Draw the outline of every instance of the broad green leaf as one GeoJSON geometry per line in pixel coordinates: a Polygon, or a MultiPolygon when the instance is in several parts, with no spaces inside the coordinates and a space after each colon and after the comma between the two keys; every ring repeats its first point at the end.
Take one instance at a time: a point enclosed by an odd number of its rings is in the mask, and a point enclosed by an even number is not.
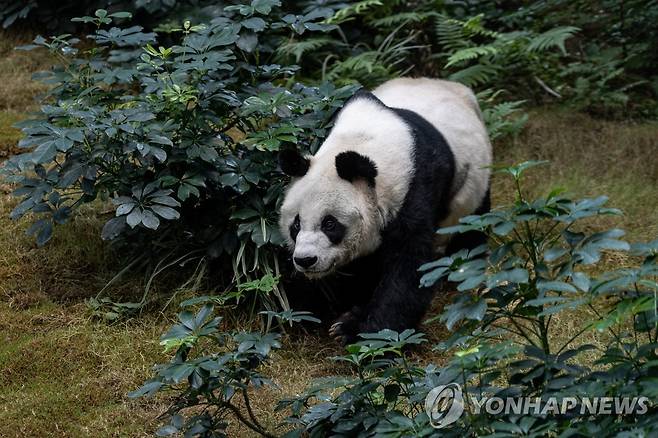
{"type": "Polygon", "coordinates": [[[554,291],[563,292],[576,293],[577,291],[575,287],[565,282],[559,281],[551,281],[541,280],[537,282],[537,289],[541,291],[554,291]]]}

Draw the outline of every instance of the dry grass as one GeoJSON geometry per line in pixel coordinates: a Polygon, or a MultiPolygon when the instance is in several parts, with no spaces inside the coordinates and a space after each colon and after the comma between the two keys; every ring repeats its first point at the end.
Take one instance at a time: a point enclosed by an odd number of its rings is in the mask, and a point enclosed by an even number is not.
{"type": "MultiPolygon", "coordinates": [[[[591,197],[606,195],[610,197],[609,205],[623,210],[626,214],[623,218],[612,217],[601,219],[592,225],[600,229],[613,226],[627,230],[629,240],[650,240],[658,235],[658,122],[637,123],[596,120],[586,115],[556,110],[549,111],[539,109],[532,112],[528,126],[519,138],[497,145],[494,156],[498,163],[511,164],[533,159],[550,160],[550,164],[535,168],[527,174],[524,185],[529,190],[528,197],[544,195],[557,186],[564,188],[574,197],[591,197]]],[[[511,180],[507,178],[494,177],[492,190],[494,205],[510,203],[512,190],[511,180]]]]}
{"type": "MultiPolygon", "coordinates": [[[[164,399],[131,401],[125,396],[150,376],[153,364],[164,360],[158,338],[171,321],[147,315],[127,324],[107,325],[93,321],[83,299],[95,295],[126,261],[109,249],[100,239],[100,229],[106,218],[100,204],[85,206],[70,224],[59,227],[53,239],[46,248],[37,248],[33,240],[24,234],[30,220],[9,221],[8,214],[18,201],[9,195],[12,187],[0,183],[0,386],[0,437],[150,436],[156,426],[157,418],[166,408],[164,399]]],[[[34,96],[45,89],[30,78],[32,72],[48,68],[51,61],[44,53],[14,51],[13,47],[30,41],[32,36],[0,34],[0,159],[17,152],[16,145],[21,133],[11,126],[36,108],[34,96]]],[[[129,278],[113,289],[114,295],[135,297],[143,289],[142,278],[129,278]]]]}
{"type": "MultiPolygon", "coordinates": [[[[157,417],[165,408],[162,401],[130,401],[125,397],[127,392],[136,388],[150,375],[152,366],[164,359],[157,339],[169,323],[165,320],[146,316],[128,324],[108,326],[91,320],[89,311],[81,298],[95,295],[114,273],[114,269],[120,262],[99,238],[101,220],[88,208],[72,222],[60,228],[58,234],[47,248],[37,248],[31,238],[25,236],[26,221],[15,222],[8,220],[8,213],[15,202],[4,190],[0,195],[0,315],[0,417],[0,436],[96,436],[141,436],[152,430],[157,417]]],[[[123,287],[132,288],[134,294],[141,289],[141,283],[134,281],[123,287]]]]}
{"type": "Polygon", "coordinates": [[[0,112],[0,159],[5,159],[14,154],[20,153],[20,149],[16,147],[17,144],[21,137],[21,131],[11,125],[25,118],[24,114],[12,112],[0,112]]]}
{"type": "MultiPolygon", "coordinates": [[[[37,248],[33,238],[24,234],[31,221],[30,217],[17,221],[11,221],[8,217],[9,213],[18,201],[10,195],[11,188],[7,185],[0,185],[0,249],[0,299],[17,308],[25,308],[51,300],[62,302],[70,302],[95,296],[127,261],[110,249],[100,238],[100,232],[102,225],[107,218],[96,203],[83,206],[72,220],[64,226],[57,227],[53,238],[45,248],[37,248]]],[[[133,297],[142,290],[142,278],[130,277],[128,282],[120,283],[111,290],[116,296],[133,297]]]]}
{"type": "Polygon", "coordinates": [[[36,108],[35,96],[45,91],[45,86],[31,79],[32,73],[49,68],[53,60],[43,52],[37,53],[14,50],[17,46],[26,44],[32,40],[32,35],[26,34],[10,34],[0,31],[0,160],[18,152],[16,144],[20,138],[20,132],[11,126],[16,122],[25,118],[27,112],[36,108]]]}
{"type": "MultiPolygon", "coordinates": [[[[597,120],[586,115],[557,110],[538,109],[532,112],[528,126],[519,137],[497,145],[495,152],[496,161],[501,164],[510,164],[530,160],[549,160],[547,165],[536,167],[523,177],[528,198],[544,195],[556,187],[564,188],[575,199],[605,195],[610,198],[608,206],[619,208],[626,213],[622,216],[605,216],[586,221],[585,226],[590,231],[620,228],[627,232],[626,239],[631,242],[652,240],[658,237],[658,162],[655,158],[658,151],[658,122],[635,123],[630,121],[616,122],[597,120]]],[[[581,308],[574,311],[565,311],[553,316],[551,342],[561,346],[589,322],[598,319],[592,310],[581,308]]],[[[492,192],[495,206],[511,202],[513,190],[511,178],[494,176],[492,192]]],[[[597,270],[604,271],[631,265],[634,261],[622,253],[606,253],[597,270]]],[[[611,340],[608,332],[587,331],[571,347],[589,343],[603,350],[611,340]]],[[[594,350],[578,356],[579,363],[591,365],[599,353],[594,350]]],[[[599,311],[605,312],[606,303],[598,303],[599,311]]]]}
{"type": "Polygon", "coordinates": [[[52,58],[42,51],[38,53],[15,50],[15,47],[29,43],[33,39],[33,35],[0,32],[0,112],[8,111],[22,113],[35,108],[35,96],[47,90],[43,85],[31,79],[31,74],[37,71],[48,69],[53,62],[52,58]]]}
{"type": "Polygon", "coordinates": [[[127,399],[125,394],[139,385],[149,376],[152,365],[162,359],[157,339],[163,327],[162,321],[155,322],[145,318],[129,325],[110,326],[92,323],[85,317],[84,305],[67,307],[53,304],[46,304],[18,311],[5,303],[0,303],[0,367],[2,371],[0,378],[0,437],[23,436],[144,436],[153,427],[158,413],[164,409],[163,400],[133,402],[127,399]]]}

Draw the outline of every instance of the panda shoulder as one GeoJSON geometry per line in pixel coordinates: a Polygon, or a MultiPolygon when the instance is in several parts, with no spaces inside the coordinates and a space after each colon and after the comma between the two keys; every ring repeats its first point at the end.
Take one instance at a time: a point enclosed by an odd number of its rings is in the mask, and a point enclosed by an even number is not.
{"type": "Polygon", "coordinates": [[[347,101],[336,117],[331,133],[334,138],[339,137],[346,137],[356,147],[360,142],[354,140],[359,139],[363,140],[366,139],[385,138],[391,135],[397,131],[407,131],[406,127],[400,118],[376,96],[368,91],[361,91],[347,101]]]}

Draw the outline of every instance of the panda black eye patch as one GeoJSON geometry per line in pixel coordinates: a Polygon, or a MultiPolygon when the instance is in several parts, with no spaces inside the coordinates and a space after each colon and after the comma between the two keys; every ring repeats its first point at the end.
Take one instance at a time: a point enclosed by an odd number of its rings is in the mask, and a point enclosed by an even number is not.
{"type": "Polygon", "coordinates": [[[289,232],[292,240],[295,241],[298,234],[300,230],[300,220],[299,215],[296,215],[292,223],[289,228],[289,232]]]}
{"type": "Polygon", "coordinates": [[[321,224],[321,228],[322,232],[326,235],[332,244],[336,244],[340,243],[343,239],[345,235],[346,229],[345,225],[339,222],[334,216],[330,215],[326,215],[322,220],[321,224]]]}

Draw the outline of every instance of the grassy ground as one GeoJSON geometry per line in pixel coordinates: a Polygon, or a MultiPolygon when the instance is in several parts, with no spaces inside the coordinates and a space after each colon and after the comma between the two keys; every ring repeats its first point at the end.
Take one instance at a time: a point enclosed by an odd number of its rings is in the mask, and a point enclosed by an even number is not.
{"type": "Polygon", "coordinates": [[[14,123],[24,118],[27,112],[35,108],[35,96],[45,91],[45,87],[31,79],[31,73],[46,68],[53,61],[42,53],[38,56],[28,52],[14,50],[17,45],[25,44],[30,40],[28,35],[10,35],[0,32],[0,160],[17,151],[16,144],[20,137],[20,131],[12,127],[14,123]]]}
{"type": "Polygon", "coordinates": [[[14,202],[5,189],[0,195],[0,336],[0,436],[86,436],[90,433],[101,436],[136,436],[146,433],[163,407],[158,401],[134,403],[126,399],[125,394],[139,385],[149,375],[152,365],[162,358],[158,338],[165,327],[165,321],[148,315],[126,324],[109,325],[92,321],[82,298],[93,296],[111,276],[115,260],[98,237],[100,221],[91,215],[84,213],[62,229],[51,248],[39,250],[24,233],[25,223],[15,223],[6,218],[14,202]]]}
{"type": "MultiPolygon", "coordinates": [[[[531,159],[549,160],[550,164],[536,168],[528,174],[525,186],[530,189],[530,196],[542,195],[554,187],[562,187],[575,197],[610,196],[609,205],[624,210],[624,218],[611,218],[595,225],[602,227],[616,226],[628,231],[628,240],[649,240],[658,236],[658,159],[658,122],[637,123],[596,120],[586,115],[572,113],[566,110],[537,109],[531,112],[530,121],[521,136],[496,146],[494,154],[496,162],[509,164],[531,159]]],[[[509,202],[511,189],[510,179],[494,178],[492,190],[494,205],[509,202]]]]}
{"type": "Polygon", "coordinates": [[[32,37],[27,34],[8,34],[0,32],[0,112],[23,112],[34,107],[34,96],[47,90],[42,84],[32,80],[31,74],[47,67],[52,64],[52,59],[47,54],[15,50],[15,47],[29,43],[32,37]]]}
{"type": "MultiPolygon", "coordinates": [[[[37,248],[24,233],[28,221],[11,222],[7,215],[16,202],[10,195],[11,187],[0,184],[0,387],[0,436],[143,436],[152,432],[166,406],[166,399],[130,401],[124,396],[149,376],[152,365],[166,359],[156,339],[171,321],[171,314],[146,314],[127,323],[110,325],[93,320],[84,299],[95,295],[126,261],[108,249],[98,237],[105,216],[98,206],[87,207],[70,223],[57,229],[56,235],[46,248],[37,248]]],[[[548,159],[552,163],[529,174],[528,185],[532,195],[544,193],[556,186],[563,186],[576,196],[610,195],[610,205],[624,209],[627,214],[621,218],[606,218],[590,225],[597,228],[617,226],[628,230],[631,241],[658,237],[658,160],[658,124],[600,121],[560,110],[543,108],[532,111],[527,129],[516,139],[497,144],[495,154],[497,163],[511,163],[531,159],[548,159]]],[[[254,397],[256,413],[271,430],[284,416],[272,412],[276,399],[302,390],[311,379],[340,371],[326,358],[340,352],[338,347],[311,335],[284,338],[284,347],[265,371],[280,388],[261,392],[254,397]]],[[[49,61],[9,50],[18,42],[0,36],[0,158],[13,152],[20,133],[9,126],[33,108],[32,96],[43,90],[28,80],[29,74],[49,61]]],[[[511,201],[511,187],[507,180],[495,177],[493,183],[494,206],[511,201]]],[[[140,294],[144,279],[130,278],[118,286],[124,296],[140,294]]],[[[564,315],[560,321],[561,331],[554,336],[567,336],[574,331],[581,315],[564,315]]],[[[424,329],[434,341],[446,337],[445,329],[437,324],[424,329]]],[[[416,353],[420,361],[444,361],[427,349],[416,353]]],[[[614,255],[608,255],[609,264],[625,263],[614,255]]],[[[236,436],[246,432],[236,428],[236,436]]],[[[592,336],[592,342],[605,342],[592,336]]]]}
{"type": "Polygon", "coordinates": [[[0,395],[0,436],[142,436],[152,429],[156,413],[164,408],[159,401],[135,403],[126,399],[125,394],[143,381],[159,354],[157,340],[163,323],[151,321],[147,318],[127,325],[111,326],[89,322],[83,305],[54,303],[50,302],[26,309],[18,310],[5,303],[0,303],[0,366],[2,370],[0,381],[3,389],[0,395]]]}

